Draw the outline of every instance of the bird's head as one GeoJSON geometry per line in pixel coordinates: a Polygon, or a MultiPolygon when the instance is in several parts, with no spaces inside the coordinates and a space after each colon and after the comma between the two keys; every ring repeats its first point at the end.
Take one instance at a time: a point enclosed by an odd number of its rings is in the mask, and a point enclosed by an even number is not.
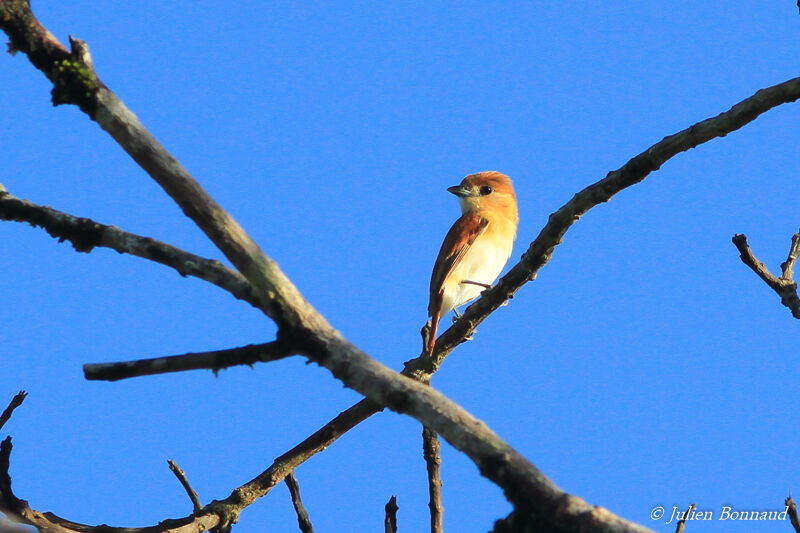
{"type": "Polygon", "coordinates": [[[502,216],[513,222],[515,226],[518,222],[518,215],[516,198],[512,183],[509,177],[497,171],[484,171],[464,177],[460,185],[449,187],[448,191],[458,196],[461,207],[463,213],[476,213],[487,218],[502,216]]]}

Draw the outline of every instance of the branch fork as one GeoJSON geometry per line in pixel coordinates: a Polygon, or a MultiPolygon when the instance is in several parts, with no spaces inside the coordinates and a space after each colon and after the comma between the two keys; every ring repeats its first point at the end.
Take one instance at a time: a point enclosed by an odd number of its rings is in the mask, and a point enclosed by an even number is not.
{"type": "Polygon", "coordinates": [[[731,240],[739,251],[742,262],[750,268],[771,288],[780,296],[782,304],[790,310],[794,318],[800,319],[800,298],[797,291],[797,282],[793,279],[795,263],[800,255],[800,231],[792,236],[790,250],[786,261],[781,264],[782,274],[778,277],[773,275],[765,265],[755,257],[747,241],[747,237],[743,234],[736,234],[731,240]]]}

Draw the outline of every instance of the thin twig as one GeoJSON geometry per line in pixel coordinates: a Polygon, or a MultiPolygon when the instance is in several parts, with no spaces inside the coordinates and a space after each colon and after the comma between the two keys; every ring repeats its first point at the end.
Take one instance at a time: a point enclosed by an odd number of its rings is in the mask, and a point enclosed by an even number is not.
{"type": "Polygon", "coordinates": [[[385,533],[397,533],[397,512],[399,509],[398,504],[397,506],[396,496],[393,495],[390,499],[385,506],[385,533]]]}
{"type": "Polygon", "coordinates": [[[193,510],[194,514],[199,513],[203,507],[196,492],[192,487],[189,482],[184,471],[179,467],[175,461],[171,459],[167,461],[170,469],[177,478],[183,487],[191,501],[193,506],[193,510]]]}
{"type": "Polygon", "coordinates": [[[742,262],[749,267],[771,288],[781,297],[782,304],[791,310],[792,314],[795,318],[800,319],[800,299],[797,292],[797,284],[793,279],[793,271],[800,243],[800,234],[795,234],[792,239],[792,246],[786,262],[782,264],[783,273],[780,278],[771,274],[767,267],[755,257],[747,242],[746,236],[742,234],[736,234],[731,240],[739,251],[742,262]]]}
{"type": "Polygon", "coordinates": [[[293,473],[289,473],[284,480],[289,489],[293,506],[297,515],[298,525],[302,533],[315,533],[309,517],[308,513],[303,504],[300,493],[299,485],[293,473]]]}
{"type": "Polygon", "coordinates": [[[430,521],[430,527],[431,533],[443,533],[442,481],[440,475],[441,457],[440,453],[441,447],[438,437],[435,431],[423,426],[423,451],[428,477],[430,521]]]}
{"type": "Polygon", "coordinates": [[[794,267],[800,253],[800,231],[792,236],[792,242],[788,256],[786,261],[781,265],[782,273],[781,279],[788,280],[792,280],[794,273],[794,267]]]}
{"type": "Polygon", "coordinates": [[[28,393],[24,390],[17,393],[12,399],[9,404],[0,415],[0,430],[7,423],[11,416],[14,410],[22,404],[28,393]]]}
{"type": "Polygon", "coordinates": [[[278,341],[271,342],[222,350],[186,354],[120,362],[88,364],[83,365],[84,375],[87,380],[96,380],[113,381],[141,376],[201,369],[210,369],[215,372],[219,370],[239,365],[252,365],[258,362],[267,362],[279,360],[296,354],[278,341]]]}
{"type": "Polygon", "coordinates": [[[800,518],[798,515],[797,506],[790,494],[785,501],[786,510],[789,517],[792,525],[797,533],[800,533],[800,518]]]}
{"type": "Polygon", "coordinates": [[[683,533],[685,526],[686,521],[694,510],[696,506],[696,503],[692,503],[690,507],[682,519],[678,521],[676,529],[676,533],[683,533]]]}

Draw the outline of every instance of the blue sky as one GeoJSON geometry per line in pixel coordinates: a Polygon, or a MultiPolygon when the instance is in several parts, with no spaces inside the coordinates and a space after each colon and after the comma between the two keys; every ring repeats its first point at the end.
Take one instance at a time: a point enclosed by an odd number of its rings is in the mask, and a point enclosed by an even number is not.
{"type": "MultiPolygon", "coordinates": [[[[582,2],[276,3],[79,2],[34,2],[39,19],[64,43],[70,33],[89,42],[98,73],[164,144],[241,223],[322,313],[355,344],[394,369],[419,352],[430,271],[442,238],[460,211],[446,188],[473,171],[496,169],[513,177],[522,217],[512,262],[517,260],[553,212],[583,188],[666,136],[726,109],[760,89],[797,76],[800,17],[794,2],[582,2]]],[[[729,238],[745,232],[758,257],[776,272],[798,227],[798,106],[775,109],[741,130],[676,157],[641,183],[593,210],[573,227],[537,279],[480,326],[474,340],[452,353],[432,384],[485,422],[567,491],[661,532],[676,526],[648,518],[654,506],[713,510],[716,520],[688,525],[690,531],[789,531],[790,524],[720,522],[720,509],[775,510],[800,482],[796,453],[798,390],[794,369],[799,325],[769,289],[742,264],[729,238]]],[[[15,438],[11,472],[16,493],[37,508],[89,523],[139,527],[190,513],[191,505],[165,464],[170,457],[183,467],[204,502],[222,498],[359,398],[324,370],[296,359],[213,374],[200,371],[110,383],[85,382],[81,364],[233,347],[272,339],[276,328],[260,314],[217,288],[151,263],[104,249],[81,255],[25,224],[1,223],[0,228],[0,342],[5,363],[0,386],[3,404],[22,388],[31,394],[2,432],[15,438]]],[[[19,197],[165,241],[206,257],[221,257],[203,235],[111,139],[74,107],[51,108],[48,81],[22,57],[3,56],[0,68],[3,162],[0,182],[19,197]]],[[[389,412],[374,416],[296,471],[305,502],[317,531],[380,531],[385,501],[397,494],[400,532],[427,528],[427,496],[418,422],[389,412]]],[[[442,454],[446,530],[484,532],[511,508],[467,458],[445,444],[442,454]]],[[[244,512],[236,532],[298,530],[283,484],[244,512]]]]}

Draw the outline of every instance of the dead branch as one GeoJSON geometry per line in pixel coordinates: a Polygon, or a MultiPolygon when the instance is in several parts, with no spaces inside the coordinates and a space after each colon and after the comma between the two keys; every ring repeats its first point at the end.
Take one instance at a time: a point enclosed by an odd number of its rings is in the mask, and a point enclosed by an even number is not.
{"type": "Polygon", "coordinates": [[[440,453],[441,447],[437,434],[433,431],[426,427],[423,427],[423,451],[428,477],[429,498],[430,524],[431,533],[443,533],[442,479],[440,475],[441,457],[440,453]]]}
{"type": "Polygon", "coordinates": [[[202,510],[202,505],[200,502],[198,494],[191,486],[185,473],[177,464],[174,460],[167,460],[170,469],[181,484],[191,501],[193,506],[193,511],[195,514],[202,510]]]}
{"type": "Polygon", "coordinates": [[[12,399],[9,404],[0,415],[0,430],[7,423],[11,416],[14,410],[22,404],[24,400],[27,396],[27,394],[24,390],[17,393],[12,399]]]}
{"type": "Polygon", "coordinates": [[[307,511],[305,508],[300,495],[299,485],[294,475],[290,473],[284,480],[289,489],[293,506],[296,512],[299,526],[302,533],[315,533],[307,511]]]}
{"type": "Polygon", "coordinates": [[[385,533],[397,533],[397,512],[399,508],[396,501],[396,496],[392,496],[385,506],[385,533]]]}
{"type": "Polygon", "coordinates": [[[800,533],[800,518],[798,516],[797,506],[790,493],[790,495],[786,498],[785,503],[786,509],[790,519],[790,521],[796,532],[796,533],[800,533]]]}
{"type": "Polygon", "coordinates": [[[290,349],[278,342],[274,341],[265,343],[215,351],[203,352],[121,362],[89,364],[83,366],[84,373],[86,380],[97,380],[114,381],[133,377],[199,369],[210,369],[216,373],[221,369],[239,365],[253,365],[257,362],[271,362],[295,355],[290,349]]]}
{"type": "Polygon", "coordinates": [[[225,266],[218,261],[205,258],[189,253],[166,243],[124,231],[114,226],[103,225],[87,218],[78,217],[16,197],[3,188],[0,191],[0,220],[23,222],[45,229],[51,236],[62,241],[69,241],[77,251],[89,253],[95,247],[110,248],[122,254],[128,254],[153,261],[172,268],[182,276],[190,276],[207,281],[227,291],[237,298],[246,301],[255,307],[260,307],[260,303],[248,282],[237,272],[225,266]]]}
{"type": "Polygon", "coordinates": [[[795,318],[800,319],[800,299],[797,292],[797,283],[793,280],[794,266],[800,252],[800,233],[795,233],[792,238],[792,242],[787,260],[781,266],[783,274],[779,277],[774,276],[765,265],[755,257],[747,242],[746,236],[742,234],[735,234],[732,241],[740,253],[740,258],[744,264],[751,268],[762,280],[780,296],[783,305],[789,308],[795,318]]]}
{"type": "Polygon", "coordinates": [[[27,502],[15,496],[11,489],[11,479],[9,473],[10,454],[12,449],[11,437],[7,437],[0,445],[0,510],[11,518],[23,523],[31,525],[42,531],[57,533],[130,533],[134,530],[138,533],[195,533],[199,531],[207,531],[219,524],[220,517],[214,514],[205,514],[198,516],[190,516],[179,519],[169,519],[161,522],[156,526],[141,528],[117,528],[103,525],[95,526],[77,523],[60,517],[51,512],[42,512],[31,509],[27,502]]]}
{"type": "Polygon", "coordinates": [[[686,521],[694,510],[696,506],[696,503],[692,503],[682,519],[678,521],[676,529],[676,533],[683,533],[685,526],[686,521]]]}

